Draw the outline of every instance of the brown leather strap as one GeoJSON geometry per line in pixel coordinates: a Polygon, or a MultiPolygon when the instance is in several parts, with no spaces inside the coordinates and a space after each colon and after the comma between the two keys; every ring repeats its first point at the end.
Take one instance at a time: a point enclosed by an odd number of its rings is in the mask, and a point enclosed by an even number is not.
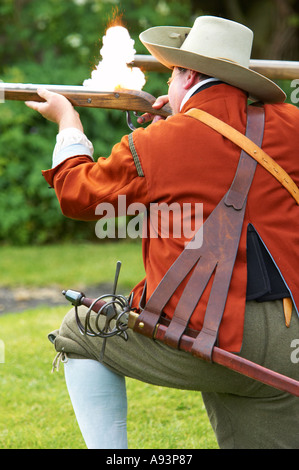
{"type": "MultiPolygon", "coordinates": [[[[242,151],[235,178],[228,192],[213,212],[204,225],[204,241],[201,258],[198,264],[199,268],[194,270],[192,283],[194,288],[193,295],[196,290],[196,286],[200,280],[202,275],[200,264],[204,261],[216,257],[217,263],[215,267],[214,278],[202,329],[193,345],[192,353],[211,360],[212,350],[217,338],[218,332],[224,309],[236,256],[244,217],[246,198],[255,172],[256,162],[250,158],[242,151]]],[[[260,145],[263,137],[264,123],[264,114],[262,108],[249,108],[246,135],[260,145]]],[[[181,325],[180,332],[176,326],[176,311],[165,336],[166,344],[174,346],[179,333],[179,340],[184,332],[181,325]]],[[[184,300],[188,294],[186,288],[179,302],[181,310],[178,317],[186,316],[185,310],[186,304],[184,300]]],[[[180,317],[180,326],[182,322],[180,317]]]]}
{"type": "MultiPolygon", "coordinates": [[[[195,267],[176,308],[172,319],[165,335],[164,342],[170,346],[179,348],[180,340],[188,324],[190,318],[211,276],[214,278],[202,330],[194,342],[192,353],[211,361],[212,352],[217,336],[223,313],[242,228],[247,196],[256,167],[256,161],[248,157],[246,153],[242,151],[236,174],[230,189],[204,223],[204,243],[198,248],[194,248],[194,240],[190,242],[168,271],[150,298],[135,324],[134,330],[147,336],[153,337],[163,309],[170,298],[189,272],[195,267]]],[[[250,106],[248,110],[247,136],[261,146],[264,126],[264,109],[250,106]]]]}
{"type": "Polygon", "coordinates": [[[184,113],[189,116],[194,117],[223,135],[240,147],[245,150],[247,154],[253,158],[277,179],[293,197],[297,204],[299,204],[299,190],[296,184],[284,169],[278,164],[255,143],[246,137],[241,133],[227,124],[210,114],[202,110],[194,108],[184,113]]]}

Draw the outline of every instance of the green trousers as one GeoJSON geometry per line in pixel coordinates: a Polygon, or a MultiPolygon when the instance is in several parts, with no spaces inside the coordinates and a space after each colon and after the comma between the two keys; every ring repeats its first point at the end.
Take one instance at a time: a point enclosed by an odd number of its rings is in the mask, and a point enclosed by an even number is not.
{"type": "MultiPolygon", "coordinates": [[[[209,418],[220,448],[225,449],[277,449],[284,448],[299,449],[299,398],[280,391],[232,371],[222,366],[193,357],[191,354],[171,348],[157,341],[145,337],[128,330],[128,342],[117,336],[107,339],[103,363],[112,370],[122,375],[155,385],[201,392],[209,418]]],[[[252,361],[293,378],[299,381],[299,322],[297,314],[294,310],[290,327],[285,326],[281,300],[262,303],[251,301],[246,305],[244,336],[242,348],[240,355],[252,361]]],[[[85,336],[81,334],[75,321],[74,310],[70,310],[66,316],[60,328],[49,335],[49,339],[54,343],[56,351],[64,353],[70,357],[100,360],[102,338],[85,336]]],[[[80,317],[84,323],[86,308],[80,307],[80,317]]]]}

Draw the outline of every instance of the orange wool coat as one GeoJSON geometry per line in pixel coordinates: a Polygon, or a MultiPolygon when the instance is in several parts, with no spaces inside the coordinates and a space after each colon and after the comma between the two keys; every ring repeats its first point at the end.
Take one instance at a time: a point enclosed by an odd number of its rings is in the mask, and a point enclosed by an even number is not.
{"type": "MultiPolygon", "coordinates": [[[[137,201],[149,208],[152,203],[203,203],[203,221],[207,218],[229,188],[234,177],[240,155],[240,149],[228,140],[198,121],[184,115],[187,110],[195,107],[207,111],[245,134],[247,95],[240,90],[225,84],[219,84],[195,94],[184,106],[180,113],[164,121],[160,121],[144,129],[133,131],[133,140],[143,176],[138,175],[127,136],[114,146],[108,159],[100,158],[96,163],[84,156],[74,156],[55,168],[42,172],[49,185],[54,186],[63,213],[68,217],[83,220],[96,220],[95,209],[100,202],[111,202],[117,210],[119,195],[125,195],[127,205],[137,201]]],[[[269,251],[291,293],[295,305],[299,306],[299,287],[297,269],[299,262],[299,209],[290,194],[264,169],[258,165],[249,194],[241,238],[226,305],[219,331],[219,346],[230,351],[239,351],[242,344],[247,278],[246,255],[246,235],[248,222],[253,225],[269,251]]],[[[296,107],[288,104],[265,105],[265,130],[262,148],[288,172],[299,186],[299,163],[298,159],[299,137],[298,131],[299,111],[296,107]]],[[[164,237],[143,238],[143,255],[147,284],[147,299],[151,295],[156,286],[184,247],[185,238],[164,237]]],[[[209,285],[192,316],[189,327],[201,329],[209,290],[209,285]]],[[[183,285],[164,309],[167,315],[171,317],[182,290],[183,285]]],[[[134,305],[138,306],[144,284],[144,279],[134,289],[134,305]]]]}

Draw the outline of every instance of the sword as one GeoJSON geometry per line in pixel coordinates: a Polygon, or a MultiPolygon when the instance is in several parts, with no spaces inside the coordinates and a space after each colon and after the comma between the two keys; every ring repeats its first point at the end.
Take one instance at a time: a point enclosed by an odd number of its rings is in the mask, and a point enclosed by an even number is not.
{"type": "MultiPolygon", "coordinates": [[[[214,346],[212,354],[212,363],[216,363],[236,372],[282,391],[299,397],[299,381],[296,380],[262,366],[218,347],[214,346]]],[[[105,311],[105,296],[102,296],[97,299],[93,299],[86,297],[83,293],[72,290],[62,291],[66,298],[76,307],[83,305],[97,313],[107,315],[105,311]]],[[[113,317],[120,326],[119,330],[114,326],[114,334],[122,335],[128,328],[133,329],[139,314],[130,308],[130,301],[127,301],[121,313],[113,317]]],[[[181,339],[179,349],[190,353],[196,337],[196,332],[190,329],[189,334],[183,334],[181,339]]],[[[165,319],[161,319],[161,323],[157,323],[153,339],[163,342],[170,320],[165,319]]],[[[124,302],[124,297],[120,296],[120,303],[124,302]]],[[[94,329],[91,334],[94,336],[94,329]]],[[[101,336],[101,332],[97,336],[101,336]]]]}

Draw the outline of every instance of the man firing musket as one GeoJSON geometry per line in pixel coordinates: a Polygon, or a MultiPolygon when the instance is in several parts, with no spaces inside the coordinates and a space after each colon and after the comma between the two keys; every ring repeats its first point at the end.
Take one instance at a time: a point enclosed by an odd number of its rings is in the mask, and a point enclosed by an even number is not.
{"type": "MultiPolygon", "coordinates": [[[[297,270],[299,238],[298,197],[299,172],[298,163],[298,132],[299,112],[296,107],[284,103],[285,95],[275,83],[249,68],[253,34],[246,26],[220,18],[205,16],[196,19],[193,27],[155,27],[142,33],[140,39],[152,55],[172,71],[168,95],[159,98],[151,107],[159,109],[169,102],[173,115],[165,120],[157,117],[146,129],[137,129],[114,146],[109,157],[94,162],[92,145],[85,135],[79,115],[65,97],[47,90],[39,91],[44,103],[27,102],[27,105],[58,125],[59,129],[52,168],[43,172],[46,181],[54,188],[65,216],[82,220],[97,220],[96,207],[102,200],[116,207],[118,195],[126,196],[127,205],[137,201],[147,207],[156,202],[190,204],[195,219],[194,203],[203,203],[203,242],[200,247],[184,237],[163,237],[158,227],[156,236],[142,238],[146,278],[134,287],[125,307],[136,313],[135,325],[126,331],[126,341],[119,335],[109,336],[93,334],[98,315],[83,306],[68,313],[59,329],[50,335],[57,352],[64,356],[67,385],[81,431],[89,448],[127,448],[125,376],[167,387],[201,391],[210,420],[221,448],[298,448],[299,399],[293,394],[288,394],[236,373],[213,362],[213,353],[216,347],[281,373],[299,381],[299,364],[291,360],[291,345],[299,335],[299,287],[297,270]],[[183,349],[187,338],[192,339],[188,355],[183,349]],[[164,325],[163,338],[156,340],[160,325],[164,325]],[[93,329],[85,332],[86,318],[93,329]],[[248,107],[248,96],[255,104],[248,107]]],[[[138,122],[150,121],[154,116],[147,112],[138,122]]],[[[111,313],[108,307],[102,325],[111,313]]]]}

